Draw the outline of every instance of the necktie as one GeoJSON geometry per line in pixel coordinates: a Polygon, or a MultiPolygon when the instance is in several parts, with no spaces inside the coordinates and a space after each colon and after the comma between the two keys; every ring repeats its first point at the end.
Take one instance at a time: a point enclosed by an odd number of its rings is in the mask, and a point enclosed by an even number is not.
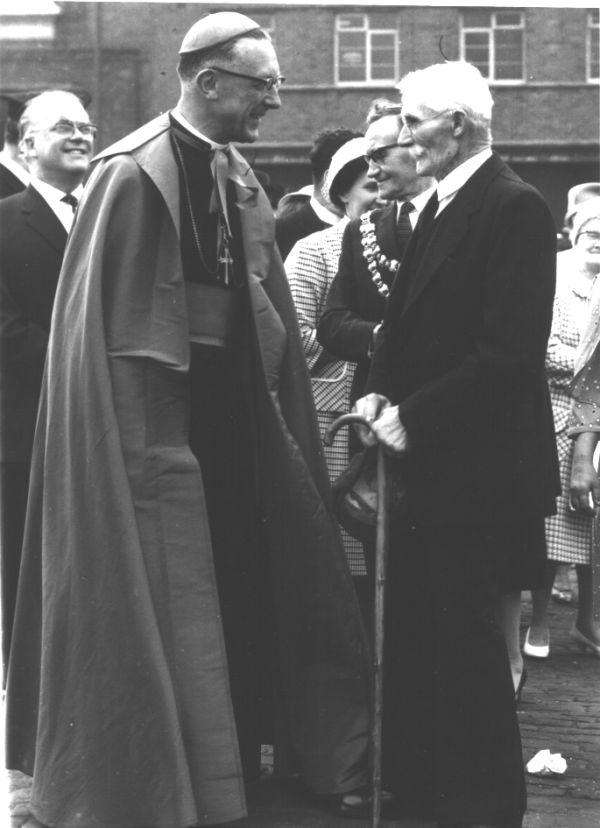
{"type": "Polygon", "coordinates": [[[60,200],[65,203],[71,206],[73,213],[75,213],[78,204],[78,200],[72,193],[68,193],[63,196],[60,200]]]}
{"type": "Polygon", "coordinates": [[[401,252],[403,252],[412,234],[412,225],[410,221],[409,214],[415,210],[414,206],[410,201],[406,201],[401,204],[396,228],[397,238],[401,252]]]}
{"type": "Polygon", "coordinates": [[[420,216],[415,229],[418,231],[420,240],[426,241],[431,231],[436,215],[439,204],[437,190],[432,195],[428,201],[420,216]]]}

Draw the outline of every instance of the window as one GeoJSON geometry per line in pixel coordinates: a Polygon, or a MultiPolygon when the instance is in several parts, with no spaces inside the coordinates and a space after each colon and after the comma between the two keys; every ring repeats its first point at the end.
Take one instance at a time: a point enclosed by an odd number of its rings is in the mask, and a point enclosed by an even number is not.
{"type": "Polygon", "coordinates": [[[376,83],[391,84],[398,79],[398,45],[397,16],[395,12],[375,12],[368,14],[341,14],[336,16],[336,39],[335,46],[336,84],[372,84],[376,83]]]}
{"type": "Polygon", "coordinates": [[[524,14],[517,11],[500,11],[492,12],[481,9],[463,11],[461,18],[461,58],[476,66],[488,81],[507,82],[522,81],[524,77],[524,14]]]}
{"type": "Polygon", "coordinates": [[[598,82],[600,80],[599,39],[600,26],[599,21],[600,11],[597,9],[588,12],[587,21],[587,77],[588,81],[594,81],[598,82]]]}

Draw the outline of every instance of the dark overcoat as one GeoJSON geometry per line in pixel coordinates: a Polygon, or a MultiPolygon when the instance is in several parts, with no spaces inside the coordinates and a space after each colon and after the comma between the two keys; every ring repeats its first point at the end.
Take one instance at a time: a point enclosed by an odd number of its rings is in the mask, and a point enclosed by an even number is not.
{"type": "Polygon", "coordinates": [[[368,390],[382,393],[400,406],[400,418],[407,430],[411,446],[403,463],[407,492],[407,519],[422,525],[499,525],[554,513],[559,481],[552,413],[545,374],[545,355],[551,324],[556,271],[555,234],[552,217],[543,199],[494,154],[477,170],[438,217],[427,240],[420,239],[419,226],[411,238],[390,298],[371,368],[368,390]]]}
{"type": "MultiPolygon", "coordinates": [[[[175,828],[233,820],[246,812],[201,470],[187,442],[189,334],[180,250],[178,174],[170,143],[167,116],[162,116],[105,153],[88,184],[67,249],[56,301],[33,458],[31,491],[8,691],[8,765],[34,774],[32,809],[39,821],[64,828],[131,828],[175,828]]],[[[330,512],[327,478],[294,309],[274,241],[272,209],[248,166],[237,155],[237,190],[254,328],[254,376],[258,409],[261,518],[268,550],[284,710],[294,757],[304,781],[318,793],[348,790],[364,783],[367,721],[366,650],[359,612],[337,528],[330,512]]]]}

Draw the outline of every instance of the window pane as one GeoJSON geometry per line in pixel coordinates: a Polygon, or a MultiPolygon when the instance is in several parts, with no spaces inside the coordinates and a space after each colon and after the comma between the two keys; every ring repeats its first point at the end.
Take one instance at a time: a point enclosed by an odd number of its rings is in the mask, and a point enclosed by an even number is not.
{"type": "Polygon", "coordinates": [[[522,30],[495,30],[495,79],[502,80],[516,79],[521,80],[523,76],[522,39],[522,30]]]}
{"type": "Polygon", "coordinates": [[[495,14],[495,26],[522,26],[523,22],[523,17],[521,13],[507,12],[500,12],[495,14]]]}
{"type": "Polygon", "coordinates": [[[373,49],[391,49],[393,52],[395,45],[395,36],[392,34],[384,33],[371,33],[371,45],[373,49]]]}
{"type": "Polygon", "coordinates": [[[491,13],[484,10],[477,10],[467,10],[463,11],[463,28],[480,28],[489,27],[491,24],[491,13]]]}
{"type": "Polygon", "coordinates": [[[366,65],[366,52],[364,48],[362,49],[350,49],[340,50],[339,57],[340,67],[357,67],[366,65]]]}
{"type": "Polygon", "coordinates": [[[353,49],[357,48],[365,50],[366,34],[363,32],[344,32],[339,34],[339,43],[340,51],[343,49],[353,49]]]}
{"type": "Polygon", "coordinates": [[[484,78],[489,79],[490,62],[489,34],[486,32],[465,32],[465,44],[464,57],[466,61],[476,66],[482,74],[484,78]]]}
{"type": "Polygon", "coordinates": [[[468,48],[475,47],[480,47],[484,46],[487,50],[489,42],[489,36],[488,32],[465,32],[465,44],[468,48]]]}
{"type": "Polygon", "coordinates": [[[366,79],[366,74],[364,69],[339,66],[339,82],[364,82],[366,79]]]}
{"type": "Polygon", "coordinates": [[[363,15],[359,14],[350,14],[346,15],[339,15],[337,18],[338,29],[351,28],[356,28],[363,29],[365,26],[365,20],[363,15]]]}
{"type": "Polygon", "coordinates": [[[383,65],[373,64],[371,68],[371,80],[380,80],[391,81],[395,80],[395,73],[393,64],[389,65],[383,65]]]}
{"type": "Polygon", "coordinates": [[[589,12],[589,24],[598,26],[600,18],[600,10],[596,9],[589,12]]]}

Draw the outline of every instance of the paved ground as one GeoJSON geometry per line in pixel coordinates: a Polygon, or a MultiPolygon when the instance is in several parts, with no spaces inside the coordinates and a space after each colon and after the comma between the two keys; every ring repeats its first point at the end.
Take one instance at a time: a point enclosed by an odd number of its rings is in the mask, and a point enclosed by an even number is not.
{"type": "MultiPolygon", "coordinates": [[[[568,635],[574,616],[572,607],[551,604],[551,656],[547,661],[526,663],[529,675],[519,713],[523,743],[524,761],[528,761],[537,751],[546,748],[563,755],[569,765],[563,777],[548,778],[528,777],[529,807],[523,828],[600,828],[600,660],[580,653],[571,647],[568,635]]],[[[315,803],[308,802],[299,789],[290,783],[264,782],[251,801],[251,816],[230,828],[368,828],[369,820],[350,820],[336,817],[315,803]]],[[[31,819],[28,808],[28,786],[26,780],[14,778],[4,780],[8,793],[8,804],[0,816],[0,828],[38,828],[38,823],[31,819]]],[[[381,824],[387,828],[433,828],[433,823],[410,820],[386,820],[381,824]]],[[[529,604],[525,601],[522,625],[526,630],[530,609],[529,604]]]]}

